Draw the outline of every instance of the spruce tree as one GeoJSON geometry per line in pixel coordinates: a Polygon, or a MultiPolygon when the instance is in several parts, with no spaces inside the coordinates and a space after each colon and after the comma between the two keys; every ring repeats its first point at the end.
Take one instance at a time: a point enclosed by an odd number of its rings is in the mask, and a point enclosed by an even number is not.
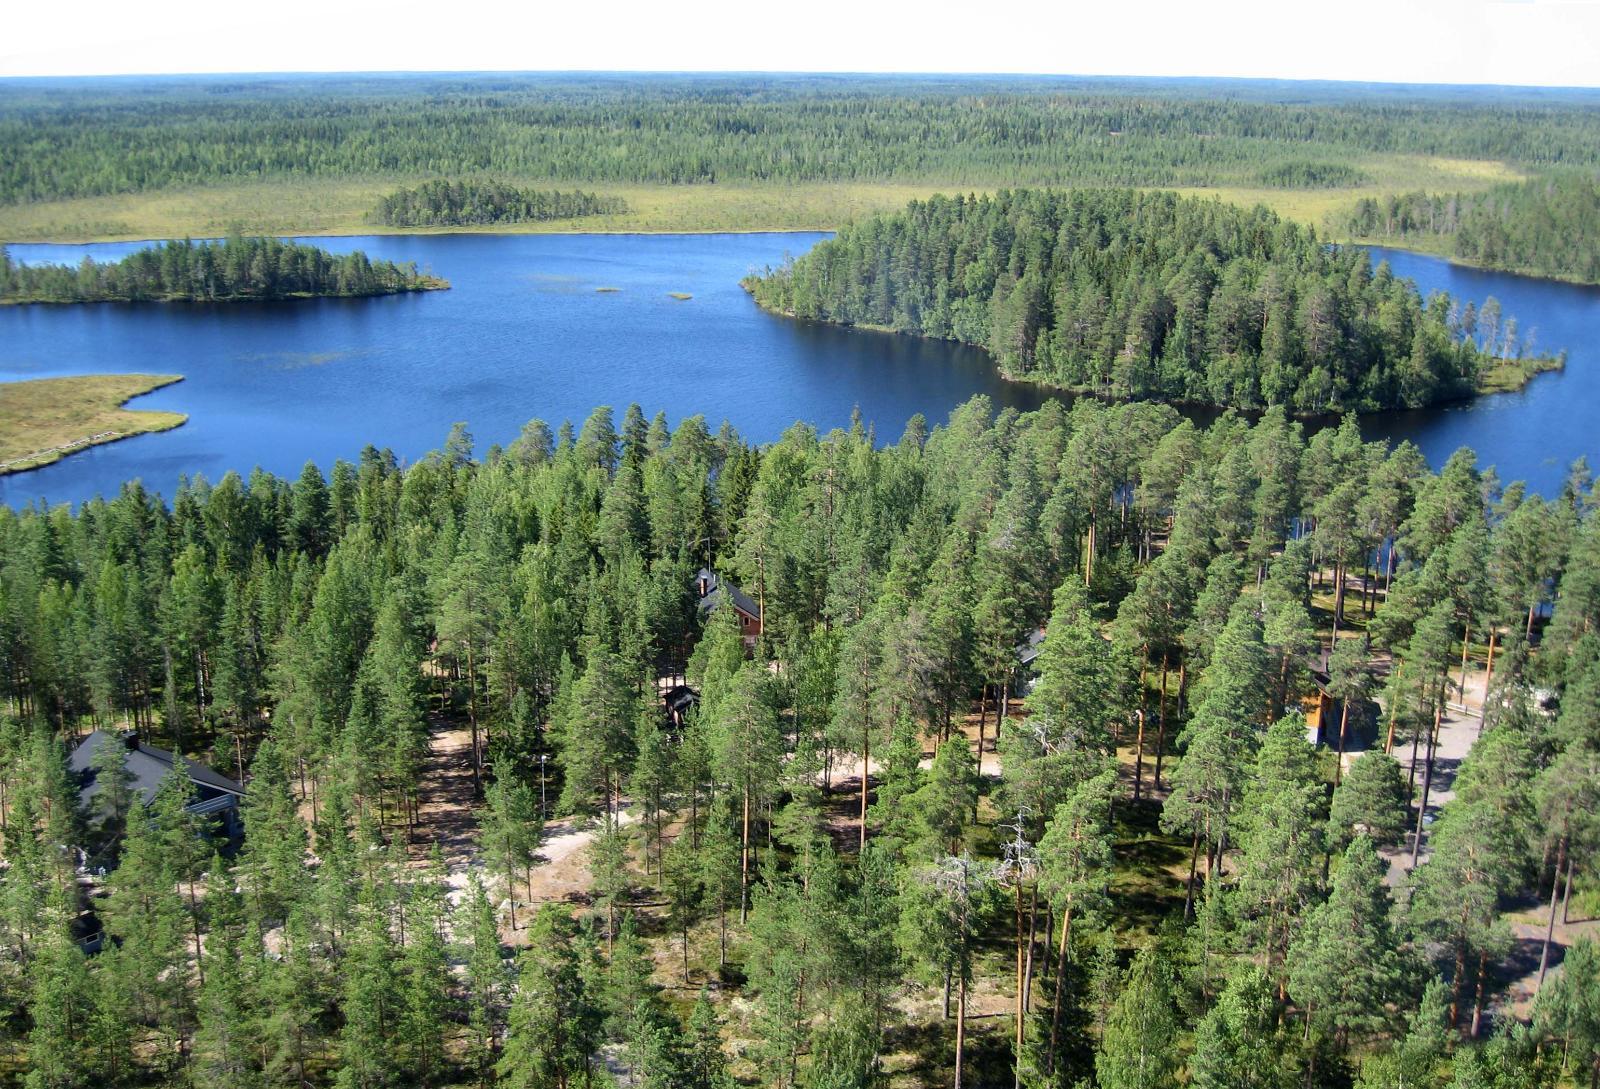
{"type": "Polygon", "coordinates": [[[1175,1085],[1179,1059],[1176,1038],[1179,1022],[1173,999],[1171,969],[1156,949],[1142,949],[1136,956],[1107,1021],[1096,1063],[1097,1080],[1102,1089],[1166,1089],[1175,1085]]]}
{"type": "Polygon", "coordinates": [[[450,1017],[452,1013],[450,959],[447,943],[442,862],[436,845],[429,867],[411,884],[405,909],[407,942],[400,961],[399,1012],[396,1038],[401,1051],[401,1063],[408,1083],[426,1088],[445,1081],[450,1017]]]}
{"type": "Polygon", "coordinates": [[[459,935],[464,935],[467,943],[466,959],[469,1041],[467,1054],[469,1066],[481,1086],[492,1081],[495,1056],[503,1023],[510,982],[502,952],[493,908],[479,876],[473,873],[469,878],[467,893],[454,918],[454,930],[459,935]]]}

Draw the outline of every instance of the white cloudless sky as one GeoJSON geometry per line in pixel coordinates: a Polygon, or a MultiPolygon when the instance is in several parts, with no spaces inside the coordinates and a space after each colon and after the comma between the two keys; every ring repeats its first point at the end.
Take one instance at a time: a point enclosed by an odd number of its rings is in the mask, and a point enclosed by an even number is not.
{"type": "Polygon", "coordinates": [[[460,0],[450,3],[290,0],[248,5],[234,0],[12,0],[0,21],[0,76],[232,72],[541,70],[959,72],[1263,77],[1428,83],[1600,86],[1600,0],[959,0],[674,0],[565,0],[460,0]]]}

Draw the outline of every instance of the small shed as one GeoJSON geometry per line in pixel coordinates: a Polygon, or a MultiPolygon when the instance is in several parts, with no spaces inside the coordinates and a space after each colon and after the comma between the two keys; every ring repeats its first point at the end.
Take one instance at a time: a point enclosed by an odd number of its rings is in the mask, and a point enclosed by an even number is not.
{"type": "Polygon", "coordinates": [[[668,717],[674,728],[682,730],[688,712],[699,700],[698,693],[686,684],[677,684],[668,689],[662,697],[668,717]]]}

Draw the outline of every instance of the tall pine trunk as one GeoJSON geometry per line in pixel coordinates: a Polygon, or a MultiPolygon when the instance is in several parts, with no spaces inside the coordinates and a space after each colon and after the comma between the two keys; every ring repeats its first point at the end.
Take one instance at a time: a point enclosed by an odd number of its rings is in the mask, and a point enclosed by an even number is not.
{"type": "Polygon", "coordinates": [[[1560,879],[1567,852],[1567,836],[1565,832],[1559,837],[1556,864],[1552,884],[1546,931],[1542,946],[1535,994],[1541,989],[1547,970],[1550,950],[1552,943],[1556,917],[1557,895],[1561,883],[1560,879]]]}

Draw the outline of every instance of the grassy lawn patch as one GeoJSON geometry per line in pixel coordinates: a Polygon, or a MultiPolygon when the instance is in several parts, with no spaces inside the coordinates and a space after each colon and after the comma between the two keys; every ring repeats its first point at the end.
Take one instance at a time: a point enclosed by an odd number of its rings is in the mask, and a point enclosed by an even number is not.
{"type": "Polygon", "coordinates": [[[0,474],[40,467],[81,449],[138,434],[169,430],[185,423],[188,417],[177,412],[124,410],[121,406],[130,399],[182,380],[178,375],[121,374],[80,376],[0,383],[0,474]]]}

